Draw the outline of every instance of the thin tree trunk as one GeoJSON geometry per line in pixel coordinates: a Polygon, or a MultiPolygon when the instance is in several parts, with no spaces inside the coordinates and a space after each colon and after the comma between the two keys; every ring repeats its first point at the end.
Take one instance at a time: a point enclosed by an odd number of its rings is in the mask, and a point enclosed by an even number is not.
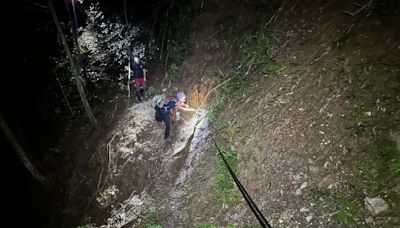
{"type": "Polygon", "coordinates": [[[159,11],[162,5],[162,2],[157,8],[154,16],[153,29],[153,30],[150,41],[152,42],[154,38],[154,36],[156,32],[156,25],[158,14],[159,11]]]}
{"type": "Polygon", "coordinates": [[[168,8],[166,14],[166,25],[164,31],[162,43],[160,53],[160,60],[162,60],[163,55],[164,47],[166,40],[166,36],[168,29],[168,25],[169,11],[173,6],[175,2],[174,0],[168,8]]]}
{"type": "Polygon", "coordinates": [[[63,95],[64,99],[65,100],[70,111],[72,116],[74,115],[74,113],[70,105],[68,98],[67,98],[62,85],[58,77],[56,70],[53,67],[53,71],[55,75],[57,81],[63,95]]]}
{"type": "Polygon", "coordinates": [[[86,113],[90,120],[93,126],[98,130],[100,130],[98,123],[93,114],[85,93],[80,77],[79,71],[78,67],[75,62],[70,51],[68,44],[62,29],[55,10],[52,0],[48,0],[48,2],[49,8],[52,14],[53,19],[58,32],[66,53],[66,55],[69,60],[70,65],[72,72],[73,75],[75,79],[75,83],[77,87],[80,97],[85,109],[86,113]]]}
{"type": "Polygon", "coordinates": [[[84,79],[85,77],[86,79],[86,70],[83,62],[83,58],[81,53],[80,48],[78,41],[78,35],[77,28],[78,30],[78,25],[75,7],[75,0],[73,0],[71,1],[72,7],[72,16],[69,8],[68,1],[69,0],[65,0],[65,4],[67,11],[69,17],[71,22],[72,27],[72,31],[74,47],[76,50],[78,58],[78,61],[76,62],[78,69],[82,69],[84,79]]]}
{"type": "Polygon", "coordinates": [[[125,21],[128,26],[127,8],[127,0],[124,0],[124,11],[125,21]]]}
{"type": "MultiPolygon", "coordinates": [[[[130,64],[131,52],[132,51],[130,47],[130,45],[129,44],[127,48],[128,58],[128,73],[127,88],[128,96],[127,107],[131,106],[130,105],[131,99],[131,89],[132,89],[130,85],[131,77],[131,68],[130,64]]],[[[124,0],[124,6],[125,22],[128,30],[130,30],[130,25],[128,20],[127,11],[127,2],[128,1],[124,0]]],[[[128,33],[127,34],[127,38],[129,38],[128,33]]]]}
{"type": "Polygon", "coordinates": [[[22,147],[18,142],[13,134],[10,130],[2,116],[0,114],[0,126],[4,134],[13,147],[17,153],[18,156],[25,166],[36,180],[41,183],[45,183],[46,182],[46,178],[37,170],[33,164],[29,159],[26,154],[24,149],[22,147]]]}

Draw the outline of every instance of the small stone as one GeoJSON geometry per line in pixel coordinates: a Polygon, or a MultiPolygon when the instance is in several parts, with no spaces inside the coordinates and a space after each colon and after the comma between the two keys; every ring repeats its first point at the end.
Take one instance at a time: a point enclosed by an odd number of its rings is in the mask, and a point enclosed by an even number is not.
{"type": "Polygon", "coordinates": [[[312,220],[313,216],[309,215],[311,216],[307,216],[306,219],[306,221],[309,222],[312,220]]]}
{"type": "Polygon", "coordinates": [[[310,166],[309,168],[311,175],[316,175],[320,172],[320,168],[316,166],[310,166]]]}
{"type": "Polygon", "coordinates": [[[371,116],[372,114],[372,112],[370,111],[363,113],[368,116],[371,116]]]}
{"type": "Polygon", "coordinates": [[[300,188],[297,189],[295,193],[296,197],[297,196],[302,194],[302,190],[307,187],[308,183],[306,182],[305,182],[301,184],[300,188]]]}
{"type": "Polygon", "coordinates": [[[317,186],[320,188],[326,188],[331,185],[334,181],[333,178],[328,175],[329,176],[324,176],[326,177],[322,178],[322,180],[318,182],[317,186]]]}
{"type": "Polygon", "coordinates": [[[366,197],[364,200],[365,205],[369,212],[373,214],[374,215],[384,212],[388,209],[388,205],[387,204],[384,200],[379,197],[372,198],[366,197]]]}
{"type": "Polygon", "coordinates": [[[366,218],[365,221],[367,224],[372,224],[374,221],[372,217],[370,216],[366,218]]]}
{"type": "Polygon", "coordinates": [[[300,209],[300,212],[309,212],[309,209],[308,208],[304,208],[304,207],[300,209]]]}

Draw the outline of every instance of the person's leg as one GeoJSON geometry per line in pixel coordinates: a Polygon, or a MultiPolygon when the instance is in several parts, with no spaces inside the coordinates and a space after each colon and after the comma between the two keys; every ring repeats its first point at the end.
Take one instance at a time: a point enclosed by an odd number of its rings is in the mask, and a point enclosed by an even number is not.
{"type": "Polygon", "coordinates": [[[163,120],[165,124],[166,128],[165,127],[165,132],[164,139],[168,139],[170,135],[171,125],[171,120],[169,115],[163,115],[163,120]]]}
{"type": "Polygon", "coordinates": [[[135,83],[132,81],[130,84],[130,104],[131,106],[134,102],[135,96],[136,95],[135,93],[136,89],[135,87],[135,83]]]}
{"type": "Polygon", "coordinates": [[[145,96],[144,91],[145,93],[144,89],[145,85],[144,82],[144,78],[141,78],[139,82],[140,90],[140,94],[143,98],[144,94],[145,96]]]}
{"type": "Polygon", "coordinates": [[[143,91],[144,78],[137,78],[139,79],[135,79],[136,89],[136,94],[140,102],[142,99],[143,95],[144,95],[142,91],[143,91]]]}
{"type": "Polygon", "coordinates": [[[135,79],[134,82],[134,88],[135,94],[139,101],[143,100],[142,99],[141,95],[140,94],[140,83],[138,79],[135,79]]]}

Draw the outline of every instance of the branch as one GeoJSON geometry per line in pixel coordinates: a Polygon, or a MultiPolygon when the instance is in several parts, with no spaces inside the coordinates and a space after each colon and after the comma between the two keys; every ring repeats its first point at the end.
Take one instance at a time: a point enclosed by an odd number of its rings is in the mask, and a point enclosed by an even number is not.
{"type": "Polygon", "coordinates": [[[373,1],[374,0],[370,0],[370,1],[355,12],[353,13],[349,11],[344,11],[342,12],[351,16],[355,16],[356,15],[365,9],[365,8],[370,7],[373,1]]]}

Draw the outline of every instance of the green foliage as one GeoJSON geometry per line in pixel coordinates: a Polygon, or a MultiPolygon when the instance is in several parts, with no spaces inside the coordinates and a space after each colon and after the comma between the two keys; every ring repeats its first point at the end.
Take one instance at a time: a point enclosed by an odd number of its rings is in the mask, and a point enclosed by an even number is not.
{"type": "MultiPolygon", "coordinates": [[[[219,170],[216,177],[216,180],[218,188],[218,193],[221,203],[228,205],[232,205],[237,203],[241,201],[241,196],[233,180],[222,159],[218,154],[219,170]]],[[[237,160],[235,152],[231,150],[227,149],[228,150],[223,150],[223,154],[228,163],[231,167],[234,172],[237,173],[237,160]]]]}
{"type": "Polygon", "coordinates": [[[218,228],[218,226],[212,223],[199,223],[195,225],[195,228],[218,228]]]}
{"type": "Polygon", "coordinates": [[[362,163],[360,167],[361,175],[361,179],[364,184],[369,187],[368,189],[373,193],[378,190],[386,186],[390,185],[393,180],[400,175],[400,154],[396,146],[396,142],[384,137],[378,139],[368,147],[367,152],[367,160],[362,163]]]}
{"type": "Polygon", "coordinates": [[[227,96],[232,97],[240,98],[243,91],[248,85],[251,78],[255,78],[255,74],[260,74],[258,73],[266,74],[275,73],[279,68],[276,62],[268,56],[267,52],[267,48],[269,45],[269,38],[267,30],[261,29],[254,34],[245,37],[243,42],[240,46],[240,51],[239,51],[235,66],[232,71],[228,74],[228,78],[232,78],[225,87],[225,92],[227,96]]]}
{"type": "Polygon", "coordinates": [[[237,54],[234,66],[233,66],[231,71],[225,75],[219,71],[218,73],[222,81],[226,80],[228,82],[218,91],[215,90],[213,100],[208,110],[208,116],[212,121],[216,120],[219,114],[223,110],[228,99],[235,98],[241,98],[243,91],[247,88],[251,78],[255,79],[255,74],[273,74],[279,69],[279,65],[271,58],[267,55],[267,48],[269,45],[269,40],[268,31],[265,29],[261,29],[251,35],[245,36],[237,54]]]}
{"type": "Polygon", "coordinates": [[[191,36],[192,30],[192,21],[194,15],[190,8],[180,7],[187,9],[176,15],[176,18],[174,19],[174,23],[170,25],[171,27],[168,32],[168,37],[166,50],[167,52],[169,66],[167,72],[167,77],[173,82],[179,79],[179,71],[184,60],[191,52],[192,48],[191,36]]]}
{"type": "Polygon", "coordinates": [[[359,211],[361,207],[360,203],[353,199],[349,199],[338,194],[336,199],[339,206],[339,210],[333,214],[333,218],[339,222],[340,223],[346,225],[353,225],[357,223],[354,219],[354,215],[359,211]]]}
{"type": "Polygon", "coordinates": [[[377,119],[377,115],[375,111],[374,113],[374,106],[370,104],[360,101],[358,98],[354,97],[349,99],[347,103],[347,107],[350,112],[350,114],[352,125],[353,126],[349,127],[351,129],[351,133],[358,135],[365,133],[368,128],[376,125],[377,119]]]}
{"type": "Polygon", "coordinates": [[[149,228],[163,228],[161,227],[163,226],[159,225],[157,217],[157,208],[153,206],[149,208],[148,213],[143,222],[144,227],[149,228]]]}
{"type": "Polygon", "coordinates": [[[246,228],[262,228],[260,224],[256,223],[253,221],[246,220],[243,224],[243,227],[246,228]]]}
{"type": "Polygon", "coordinates": [[[123,66],[127,64],[130,53],[127,52],[129,47],[139,54],[146,48],[147,48],[146,55],[147,57],[151,57],[149,51],[145,44],[139,42],[139,37],[148,31],[144,28],[134,27],[129,27],[123,23],[117,18],[108,18],[104,16],[99,3],[95,4],[91,4],[87,10],[85,10],[86,18],[86,25],[80,29],[79,43],[82,53],[85,57],[85,63],[86,79],[97,86],[101,86],[103,82],[107,85],[109,80],[123,79],[127,76],[123,66]],[[120,74],[120,77],[115,77],[120,74]]]}
{"type": "MultiPolygon", "coordinates": [[[[240,193],[237,188],[229,172],[226,167],[224,162],[218,153],[216,154],[219,166],[219,170],[216,177],[216,180],[218,188],[218,193],[220,200],[222,204],[231,205],[238,203],[242,199],[240,193]]],[[[237,127],[237,122],[228,120],[224,122],[221,127],[218,131],[218,136],[223,143],[219,147],[227,162],[235,173],[237,176],[238,167],[238,163],[236,154],[234,150],[229,146],[224,145],[232,145],[236,136],[239,135],[240,130],[237,127]]]]}
{"type": "Polygon", "coordinates": [[[212,101],[207,108],[207,118],[212,122],[216,122],[220,114],[223,110],[224,109],[227,102],[227,98],[220,92],[216,91],[212,101]]]}
{"type": "Polygon", "coordinates": [[[326,189],[314,188],[316,189],[312,189],[311,191],[313,194],[313,198],[317,200],[326,200],[330,195],[330,191],[329,191],[326,189]]]}

